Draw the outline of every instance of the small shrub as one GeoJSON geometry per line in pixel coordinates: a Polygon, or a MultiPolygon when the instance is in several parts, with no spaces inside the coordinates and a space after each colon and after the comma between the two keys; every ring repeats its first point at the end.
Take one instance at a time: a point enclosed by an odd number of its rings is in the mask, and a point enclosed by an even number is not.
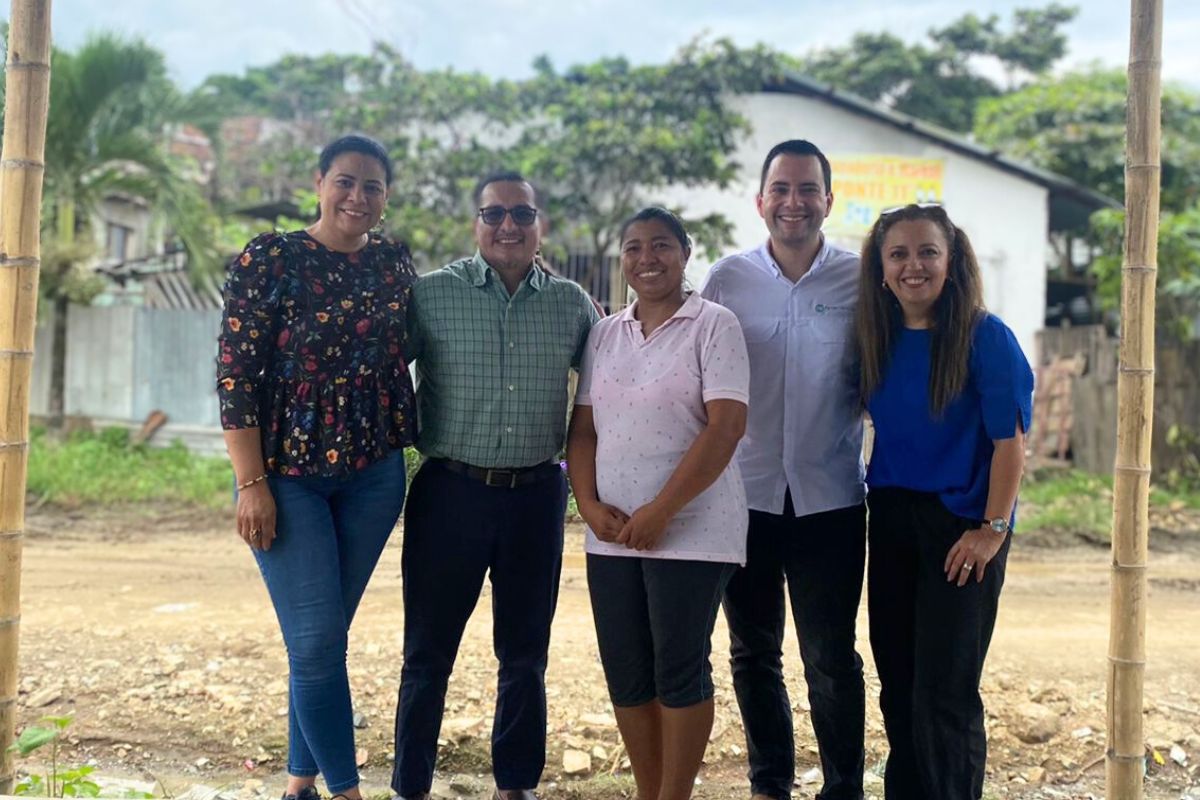
{"type": "Polygon", "coordinates": [[[99,797],[101,787],[87,777],[94,771],[94,767],[86,766],[74,767],[60,772],[58,762],[58,748],[60,737],[73,720],[70,716],[47,717],[40,718],[39,723],[49,723],[50,727],[28,726],[8,749],[24,757],[48,745],[50,749],[50,771],[43,775],[31,774],[16,783],[15,794],[41,797],[99,797]]]}
{"type": "Polygon", "coordinates": [[[226,458],[193,454],[178,440],[163,449],[131,444],[128,429],[110,428],[95,432],[77,431],[64,438],[53,437],[42,428],[32,430],[28,465],[27,490],[42,501],[67,506],[78,506],[86,503],[105,505],[156,501],[215,506],[228,504],[232,480],[232,471],[226,458]]]}

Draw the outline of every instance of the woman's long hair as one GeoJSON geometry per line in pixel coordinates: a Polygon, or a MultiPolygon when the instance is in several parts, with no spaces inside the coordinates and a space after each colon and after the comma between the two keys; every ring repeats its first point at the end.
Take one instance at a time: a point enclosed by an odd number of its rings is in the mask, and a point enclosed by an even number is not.
{"type": "Polygon", "coordinates": [[[972,340],[975,326],[985,313],[979,265],[967,235],[951,221],[942,206],[910,205],[882,214],[872,227],[863,244],[860,295],[856,321],[857,360],[860,368],[860,395],[863,406],[882,383],[896,341],[903,324],[903,315],[898,300],[883,284],[883,241],[890,227],[900,221],[927,220],[936,224],[945,236],[949,251],[947,279],[935,304],[931,343],[931,366],[928,390],[931,416],[937,418],[962,391],[967,383],[972,340]]]}

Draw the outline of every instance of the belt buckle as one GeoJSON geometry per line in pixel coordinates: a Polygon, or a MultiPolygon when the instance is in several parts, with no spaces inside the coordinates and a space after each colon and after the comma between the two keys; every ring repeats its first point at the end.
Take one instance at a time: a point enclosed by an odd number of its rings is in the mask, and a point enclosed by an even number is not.
{"type": "Polygon", "coordinates": [[[484,480],[485,485],[492,488],[502,487],[511,489],[516,488],[517,472],[510,470],[503,470],[488,468],[485,473],[484,480]],[[493,474],[509,476],[507,485],[503,482],[499,482],[493,483],[492,478],[493,474]]]}

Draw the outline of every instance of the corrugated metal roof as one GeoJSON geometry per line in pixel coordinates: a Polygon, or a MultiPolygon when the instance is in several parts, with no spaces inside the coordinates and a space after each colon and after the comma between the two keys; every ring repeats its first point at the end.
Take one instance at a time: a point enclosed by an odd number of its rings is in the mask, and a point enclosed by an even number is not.
{"type": "Polygon", "coordinates": [[[123,287],[132,282],[142,288],[142,305],[150,308],[208,310],[222,308],[221,286],[218,277],[210,275],[192,276],[187,270],[188,256],[181,250],[107,265],[97,270],[123,287]]]}

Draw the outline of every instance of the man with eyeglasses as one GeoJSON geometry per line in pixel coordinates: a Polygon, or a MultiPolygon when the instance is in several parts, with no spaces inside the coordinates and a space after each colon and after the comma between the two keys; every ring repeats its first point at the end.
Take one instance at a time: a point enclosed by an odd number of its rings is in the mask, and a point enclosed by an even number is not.
{"type": "Polygon", "coordinates": [[[748,427],[736,453],[750,509],[746,563],[728,584],[723,603],[730,632],[732,676],[747,738],[753,800],[786,800],[791,797],[795,767],[792,710],[783,678],[782,649],[785,621],[785,583],[797,632],[824,781],[820,800],[861,800],[863,793],[865,699],[861,659],[855,648],[855,627],[864,574],[865,526],[861,411],[850,353],[860,268],[858,254],[828,242],[820,229],[833,204],[830,162],[813,143],[790,139],[771,148],[763,163],[756,206],[768,229],[768,240],[756,248],[724,258],[711,268],[701,295],[733,310],[742,324],[751,364],[748,427]]]}
{"type": "Polygon", "coordinates": [[[540,240],[539,210],[534,185],[515,172],[501,172],[484,177],[475,189],[477,253],[420,278],[413,292],[409,357],[415,359],[419,421],[418,448],[426,459],[411,483],[406,507],[402,567],[405,612],[403,665],[396,720],[396,744],[392,788],[404,799],[429,798],[447,684],[465,626],[477,602],[485,577],[491,581],[494,648],[499,661],[498,696],[491,736],[496,800],[532,800],[545,763],[547,721],[544,673],[560,574],[567,487],[557,458],[564,443],[569,370],[578,368],[591,326],[600,318],[589,298],[577,284],[545,273],[534,261],[540,240]]]}

